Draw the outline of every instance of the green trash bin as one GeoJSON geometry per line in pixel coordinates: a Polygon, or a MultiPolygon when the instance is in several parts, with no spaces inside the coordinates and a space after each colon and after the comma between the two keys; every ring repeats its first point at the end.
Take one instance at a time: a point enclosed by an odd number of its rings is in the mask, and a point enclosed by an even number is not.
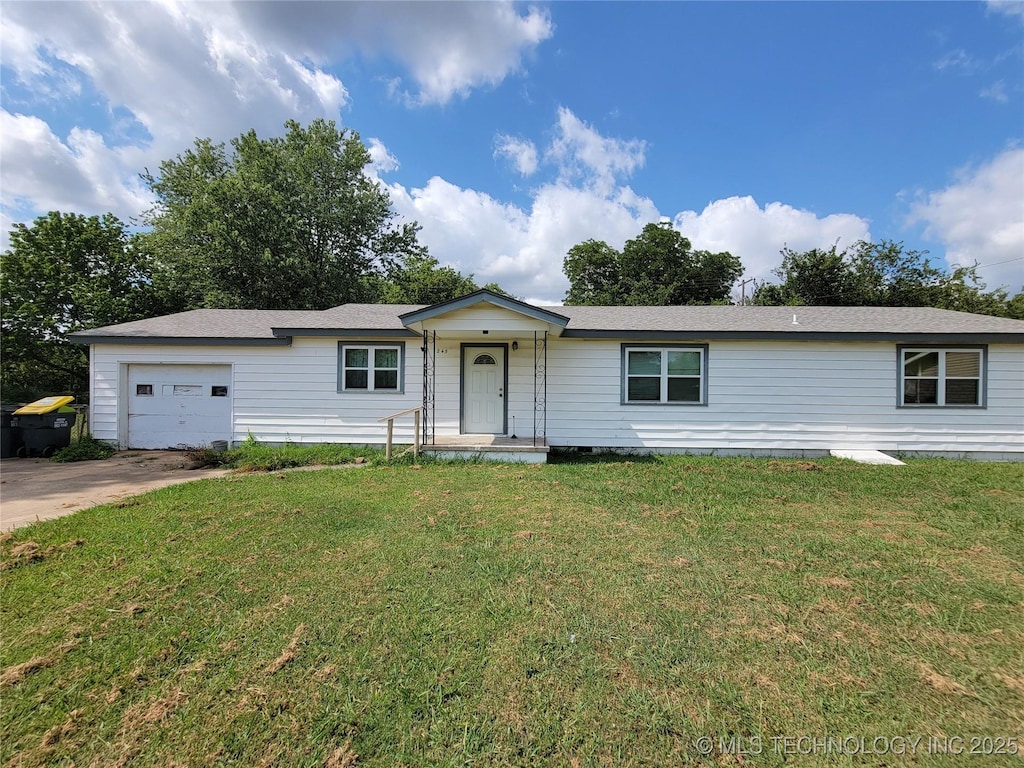
{"type": "Polygon", "coordinates": [[[21,406],[15,405],[2,405],[0,409],[0,458],[11,458],[16,456],[18,451],[23,445],[21,429],[12,425],[14,419],[13,412],[21,406]]]}
{"type": "Polygon", "coordinates": [[[56,452],[70,444],[72,428],[76,421],[77,415],[73,409],[67,406],[74,398],[65,396],[45,398],[16,410],[11,416],[11,427],[20,430],[22,443],[15,454],[21,458],[36,456],[48,458],[56,452]]]}

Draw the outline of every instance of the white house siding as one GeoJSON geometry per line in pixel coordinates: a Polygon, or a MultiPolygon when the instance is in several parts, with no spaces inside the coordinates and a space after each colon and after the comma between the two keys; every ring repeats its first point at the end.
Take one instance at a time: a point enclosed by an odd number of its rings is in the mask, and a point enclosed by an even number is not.
{"type": "Polygon", "coordinates": [[[986,409],[897,408],[897,355],[895,343],[746,342],[709,341],[707,405],[621,405],[621,343],[625,341],[557,339],[549,350],[548,440],[551,445],[712,451],[770,451],[784,453],[849,448],[915,452],[1014,454],[1024,453],[1024,349],[1019,345],[989,345],[986,409]]]}
{"type": "MultiPolygon", "coordinates": [[[[118,392],[127,382],[121,378],[129,363],[228,364],[232,365],[232,442],[244,441],[250,434],[261,442],[328,442],[374,444],[385,442],[386,426],[377,419],[422,404],[422,357],[417,339],[373,339],[373,343],[405,342],[406,365],[404,394],[338,393],[338,338],[300,338],[290,346],[168,346],[95,344],[92,349],[91,431],[98,438],[123,445],[126,437],[118,392]]],[[[395,440],[412,442],[412,417],[396,420],[395,440]]]]}
{"type": "MultiPolygon", "coordinates": [[[[987,408],[957,409],[897,408],[897,355],[895,343],[754,342],[708,341],[708,404],[700,406],[621,405],[621,343],[631,340],[550,339],[547,364],[547,438],[550,445],[665,450],[799,453],[845,447],[899,452],[1024,454],[1024,346],[988,345],[987,408]]],[[[378,418],[422,404],[422,356],[418,338],[405,338],[404,394],[337,393],[338,338],[295,338],[291,347],[93,345],[91,428],[96,437],[114,442],[125,440],[119,432],[119,389],[127,364],[137,362],[228,364],[232,366],[232,441],[243,441],[250,433],[259,441],[383,443],[386,428],[378,418]]],[[[517,339],[519,350],[511,350],[512,338],[493,339],[494,344],[509,344],[508,427],[524,440],[533,437],[535,413],[541,430],[541,413],[534,411],[534,352],[532,334],[517,339]]],[[[459,434],[460,339],[438,340],[436,349],[434,429],[437,435],[459,434]]],[[[396,421],[396,441],[412,442],[412,418],[396,421]]],[[[489,341],[476,335],[465,341],[489,341]]]]}

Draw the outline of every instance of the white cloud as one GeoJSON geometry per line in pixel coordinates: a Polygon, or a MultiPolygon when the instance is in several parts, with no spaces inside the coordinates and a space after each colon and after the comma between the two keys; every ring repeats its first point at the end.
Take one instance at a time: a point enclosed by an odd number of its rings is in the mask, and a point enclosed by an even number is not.
{"type": "MultiPolygon", "coordinates": [[[[459,187],[437,176],[423,187],[408,189],[398,184],[388,186],[396,209],[404,218],[417,220],[423,226],[419,237],[438,261],[474,275],[478,283],[496,282],[516,295],[546,303],[560,303],[569,285],[561,269],[568,248],[591,237],[621,248],[626,240],[637,235],[645,224],[660,218],[655,203],[616,181],[643,164],[644,141],[606,138],[577,118],[569,109],[560,108],[552,142],[542,157],[555,166],[557,179],[534,188],[530,205],[524,208],[497,200],[486,193],[459,187]]],[[[494,157],[509,157],[523,175],[532,175],[539,167],[537,146],[525,139],[498,135],[494,157]]]]}
{"type": "Polygon", "coordinates": [[[387,57],[400,62],[410,75],[416,90],[405,94],[399,79],[391,78],[395,93],[416,104],[443,104],[476,88],[495,85],[521,68],[524,57],[554,33],[548,12],[532,7],[522,16],[511,2],[468,3],[378,2],[310,3],[308,13],[296,12],[294,3],[240,3],[234,6],[247,25],[288,46],[305,50],[310,57],[347,55],[356,49],[369,56],[387,57]]]}
{"type": "Polygon", "coordinates": [[[1004,80],[998,80],[990,86],[981,90],[979,95],[983,98],[988,98],[1001,103],[1008,103],[1008,98],[1004,80]]]}
{"type": "MultiPolygon", "coordinates": [[[[397,211],[407,219],[416,219],[422,225],[421,240],[438,260],[474,275],[479,284],[494,281],[514,294],[545,303],[560,303],[569,285],[561,270],[568,248],[590,238],[606,241],[618,249],[638,234],[644,225],[662,218],[654,202],[622,186],[605,195],[591,188],[570,186],[560,181],[537,188],[527,209],[501,202],[484,193],[459,187],[435,176],[424,188],[407,189],[398,184],[388,186],[397,211]]],[[[841,249],[872,237],[866,220],[850,214],[835,214],[822,217],[781,203],[771,203],[761,208],[751,197],[735,197],[712,202],[700,212],[682,211],[672,221],[696,248],[717,251],[726,250],[741,258],[748,276],[769,280],[771,271],[782,260],[778,252],[786,245],[797,250],[829,247],[837,241],[841,249]]]]}
{"type": "MultiPolygon", "coordinates": [[[[7,3],[0,18],[0,46],[12,83],[21,87],[21,101],[5,100],[14,134],[4,136],[4,182],[0,202],[7,213],[60,207],[78,211],[111,211],[125,219],[139,214],[149,200],[138,188],[138,172],[186,149],[198,135],[223,142],[250,128],[265,136],[279,134],[286,118],[306,123],[317,117],[337,118],[350,99],[343,81],[324,69],[327,61],[343,61],[359,53],[395,61],[414,89],[411,98],[420,103],[443,103],[476,87],[493,85],[521,68],[525,56],[554,32],[547,12],[534,9],[521,13],[510,3],[183,3],[168,1],[128,3],[7,3]],[[45,103],[50,110],[70,99],[80,99],[75,111],[98,109],[111,125],[55,131],[41,122],[25,122],[37,104],[45,103]],[[138,126],[135,151],[125,146],[124,122],[138,126]],[[33,131],[41,143],[27,141],[33,131]],[[17,144],[22,151],[6,151],[17,144]]],[[[377,153],[377,173],[390,169],[385,154],[377,153]]]]}
{"type": "MultiPolygon", "coordinates": [[[[589,238],[604,240],[617,249],[640,232],[644,225],[662,218],[654,202],[615,180],[616,174],[626,174],[643,163],[643,142],[605,138],[565,109],[559,111],[552,147],[545,152],[545,158],[558,162],[558,179],[535,188],[528,208],[500,202],[487,194],[462,188],[436,176],[423,188],[407,189],[397,183],[389,187],[397,212],[422,224],[421,238],[437,259],[476,276],[478,284],[494,281],[519,296],[544,302],[560,302],[569,285],[561,270],[568,248],[589,238]]],[[[698,249],[727,250],[741,258],[749,275],[765,280],[780,261],[779,251],[786,245],[798,250],[829,246],[838,241],[843,248],[861,239],[871,240],[867,221],[851,214],[835,214],[823,217],[776,202],[762,208],[750,197],[734,197],[709,203],[702,212],[684,211],[675,215],[674,224],[698,249]]],[[[526,140],[516,139],[498,144],[510,153],[526,140]]]]}
{"type": "Polygon", "coordinates": [[[397,170],[400,166],[398,159],[390,152],[380,139],[372,137],[366,142],[374,175],[390,172],[397,170]]]}
{"type": "Polygon", "coordinates": [[[577,243],[590,238],[603,239],[618,248],[638,233],[644,224],[659,217],[654,204],[626,188],[618,190],[614,196],[604,197],[591,190],[556,184],[544,185],[535,191],[530,207],[526,209],[499,201],[484,193],[459,187],[435,176],[422,188],[407,189],[399,185],[391,185],[389,189],[397,211],[407,219],[416,219],[422,226],[420,239],[440,262],[451,265],[465,273],[474,273],[477,283],[496,282],[516,295],[543,303],[559,303],[569,285],[562,272],[562,264],[568,249],[577,243]]]}
{"type": "Polygon", "coordinates": [[[1013,17],[1017,17],[1024,21],[1024,1],[1020,0],[987,0],[986,5],[988,12],[1007,15],[1013,17]]]}
{"type": "Polygon", "coordinates": [[[972,56],[962,49],[956,49],[945,54],[934,63],[934,67],[940,71],[949,69],[964,72],[972,72],[977,69],[978,64],[972,56]]]}
{"type": "Polygon", "coordinates": [[[552,35],[553,27],[546,13],[532,7],[524,18],[509,3],[457,3],[452,5],[465,12],[457,25],[450,25],[445,13],[438,13],[439,5],[414,3],[407,7],[419,7],[420,22],[411,19],[408,26],[395,29],[397,49],[403,52],[420,89],[419,100],[423,103],[445,103],[455,95],[464,96],[473,88],[496,84],[520,68],[522,51],[531,49],[552,35]]]}
{"type": "Polygon", "coordinates": [[[522,176],[531,176],[537,171],[541,160],[556,168],[559,182],[565,185],[578,184],[592,188],[602,195],[610,194],[617,183],[629,177],[634,171],[643,166],[645,160],[646,142],[638,139],[622,139],[602,136],[596,129],[579,118],[567,107],[559,107],[552,140],[541,156],[533,142],[524,138],[498,134],[496,138],[494,157],[506,157],[522,176]]]}
{"type": "Polygon", "coordinates": [[[54,134],[46,123],[38,118],[0,110],[0,156],[4,157],[3,178],[3,198],[5,207],[24,209],[29,206],[39,213],[51,210],[66,210],[90,214],[110,211],[121,212],[125,219],[151,205],[151,199],[134,172],[124,172],[124,167],[138,167],[138,151],[130,147],[113,149],[107,146],[100,134],[75,127],[64,141],[54,134]]]}
{"type": "Polygon", "coordinates": [[[627,177],[634,171],[644,165],[646,142],[636,139],[624,140],[601,136],[596,130],[579,119],[568,108],[562,107],[558,111],[558,122],[554,139],[545,157],[559,166],[561,179],[566,182],[580,177],[603,193],[609,192],[617,179],[627,177]]]}
{"type": "MultiPolygon", "coordinates": [[[[88,213],[111,211],[127,220],[152,204],[136,173],[184,150],[197,135],[224,141],[251,127],[262,135],[278,134],[285,119],[335,118],[350,99],[344,83],[325,69],[327,61],[344,61],[357,54],[398,64],[400,74],[385,70],[381,78],[395,93],[419,104],[443,104],[476,88],[491,86],[520,70],[529,54],[554,33],[550,18],[543,10],[518,11],[512,3],[177,3],[170,0],[159,3],[6,3],[0,23],[4,62],[15,80],[51,107],[86,91],[109,113],[125,113],[152,137],[145,146],[122,145],[117,136],[78,127],[56,131],[41,119],[8,107],[0,116],[0,153],[3,157],[2,211],[5,239],[13,213],[57,209],[88,213]]],[[[528,139],[499,136],[495,152],[529,177],[546,165],[554,171],[549,182],[536,185],[526,206],[505,203],[481,191],[459,187],[437,176],[419,188],[388,184],[397,212],[422,224],[421,239],[441,262],[475,274],[479,283],[495,281],[522,297],[557,303],[568,286],[560,268],[569,247],[593,237],[619,248],[661,215],[653,201],[635,192],[626,182],[644,163],[648,145],[640,139],[608,137],[564,107],[558,111],[550,143],[542,149],[528,139]]],[[[696,247],[730,251],[742,258],[750,275],[766,276],[784,243],[800,250],[868,236],[867,222],[851,215],[818,216],[775,202],[762,209],[749,197],[710,202],[702,212],[682,211],[674,219],[696,247]]],[[[398,161],[379,138],[368,140],[374,177],[398,168],[398,161]]]]}
{"type": "Polygon", "coordinates": [[[525,177],[532,176],[538,169],[538,155],[535,145],[531,141],[501,134],[496,139],[495,157],[505,157],[509,159],[518,173],[525,177]]]}
{"type": "Polygon", "coordinates": [[[942,241],[946,249],[946,258],[951,266],[980,264],[979,274],[990,288],[1006,285],[1012,291],[1020,291],[1024,285],[1024,148],[1016,147],[1006,150],[987,163],[977,167],[964,169],[957,173],[955,181],[944,189],[928,193],[911,209],[910,224],[924,223],[926,236],[942,241]]]}
{"type": "Polygon", "coordinates": [[[860,240],[871,241],[868,221],[851,214],[832,214],[820,218],[812,212],[798,209],[780,202],[769,203],[762,209],[751,196],[723,198],[710,203],[700,212],[683,210],[674,217],[674,225],[689,239],[695,248],[714,252],[727,251],[740,258],[745,269],[745,276],[761,280],[772,279],[771,271],[781,263],[780,250],[786,246],[798,252],[817,248],[828,248],[837,243],[840,251],[860,240]]]}
{"type": "Polygon", "coordinates": [[[340,108],[348,103],[348,93],[342,82],[332,75],[314,67],[310,67],[290,57],[285,57],[288,63],[306,86],[317,96],[322,106],[328,111],[340,108]]]}
{"type": "Polygon", "coordinates": [[[12,18],[10,13],[5,13],[0,16],[0,41],[2,41],[4,64],[20,72],[22,77],[33,76],[41,76],[46,74],[48,68],[40,56],[38,49],[38,35],[32,31],[30,25],[20,24],[12,18]]]}

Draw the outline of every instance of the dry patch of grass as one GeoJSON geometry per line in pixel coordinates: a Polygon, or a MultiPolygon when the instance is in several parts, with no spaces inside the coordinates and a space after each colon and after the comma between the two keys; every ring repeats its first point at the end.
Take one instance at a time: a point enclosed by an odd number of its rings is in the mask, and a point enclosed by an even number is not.
{"type": "Polygon", "coordinates": [[[299,651],[300,638],[306,630],[305,625],[300,624],[294,632],[288,645],[264,670],[266,674],[271,675],[279,671],[287,664],[295,660],[299,651]]]}
{"type": "Polygon", "coordinates": [[[27,661],[4,668],[0,674],[0,686],[5,686],[14,684],[20,681],[30,674],[53,664],[53,658],[46,656],[34,656],[27,661]]]}
{"type": "Polygon", "coordinates": [[[354,768],[357,764],[358,755],[351,750],[351,741],[346,741],[345,744],[331,752],[324,764],[324,768],[354,768]]]}
{"type": "Polygon", "coordinates": [[[7,533],[4,537],[0,537],[0,570],[5,570],[32,563],[39,562],[56,554],[81,546],[85,543],[83,539],[77,539],[58,545],[50,545],[43,547],[33,541],[25,541],[13,544],[8,549],[7,544],[14,541],[13,534],[7,533]]]}
{"type": "Polygon", "coordinates": [[[921,680],[930,687],[941,693],[948,694],[964,694],[968,692],[964,686],[952,679],[935,671],[930,665],[922,662],[917,665],[920,675],[921,680]]]}
{"type": "Polygon", "coordinates": [[[78,638],[73,638],[61,644],[49,654],[35,656],[24,662],[4,667],[0,673],[0,687],[14,685],[20,682],[29,675],[51,666],[59,660],[61,656],[77,647],[82,641],[78,638]]]}

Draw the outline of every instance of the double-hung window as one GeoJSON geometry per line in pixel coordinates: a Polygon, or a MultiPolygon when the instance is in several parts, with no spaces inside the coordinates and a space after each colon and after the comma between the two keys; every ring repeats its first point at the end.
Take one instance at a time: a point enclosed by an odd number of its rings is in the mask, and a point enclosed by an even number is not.
{"type": "Polygon", "coordinates": [[[401,392],[403,388],[403,344],[362,344],[341,342],[339,346],[339,391],[350,392],[401,392]]]}
{"type": "Polygon", "coordinates": [[[984,405],[984,350],[976,348],[921,348],[901,347],[899,351],[900,369],[900,406],[967,407],[984,405]]]}
{"type": "Polygon", "coordinates": [[[704,404],[706,397],[706,346],[635,346],[623,345],[622,403],[647,404],[704,404]]]}

